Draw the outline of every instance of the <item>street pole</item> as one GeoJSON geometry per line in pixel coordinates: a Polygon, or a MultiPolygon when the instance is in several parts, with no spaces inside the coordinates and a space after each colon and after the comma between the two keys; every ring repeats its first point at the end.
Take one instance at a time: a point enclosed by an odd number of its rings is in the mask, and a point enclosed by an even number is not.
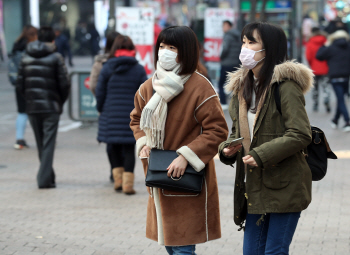
{"type": "Polygon", "coordinates": [[[112,31],[115,31],[116,29],[116,25],[115,8],[115,0],[109,0],[109,10],[108,25],[107,29],[106,34],[112,31]]]}

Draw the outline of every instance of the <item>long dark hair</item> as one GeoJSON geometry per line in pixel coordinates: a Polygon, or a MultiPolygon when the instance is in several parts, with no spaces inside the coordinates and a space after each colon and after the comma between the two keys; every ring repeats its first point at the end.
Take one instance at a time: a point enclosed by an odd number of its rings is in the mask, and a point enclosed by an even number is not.
{"type": "MultiPolygon", "coordinates": [[[[281,27],[269,23],[263,22],[256,22],[245,25],[241,34],[241,39],[243,43],[243,37],[245,36],[251,41],[257,42],[253,35],[254,31],[256,30],[262,42],[263,48],[265,51],[265,58],[262,66],[259,72],[257,79],[258,85],[255,92],[256,92],[255,107],[251,111],[255,114],[260,100],[265,91],[269,86],[271,81],[275,66],[284,62],[288,59],[287,52],[287,39],[285,34],[281,27]]],[[[249,110],[252,103],[252,97],[253,89],[255,89],[254,75],[251,69],[244,81],[243,96],[247,104],[249,110]]]]}

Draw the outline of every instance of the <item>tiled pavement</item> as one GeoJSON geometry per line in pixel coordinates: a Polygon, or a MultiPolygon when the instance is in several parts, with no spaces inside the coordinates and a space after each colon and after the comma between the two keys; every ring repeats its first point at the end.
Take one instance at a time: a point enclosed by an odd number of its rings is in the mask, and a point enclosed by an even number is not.
{"type": "MultiPolygon", "coordinates": [[[[135,188],[138,194],[131,196],[115,193],[108,179],[108,165],[105,153],[105,145],[96,143],[96,125],[83,129],[76,129],[59,133],[54,164],[57,177],[57,188],[50,190],[37,190],[35,177],[38,166],[37,153],[31,128],[27,126],[26,139],[31,146],[29,150],[17,151],[13,149],[15,109],[13,90],[7,82],[4,66],[0,66],[0,239],[0,255],[11,254],[21,255],[42,254],[117,255],[127,254],[132,255],[140,254],[155,255],[166,254],[165,249],[156,243],[145,238],[145,228],[146,206],[148,197],[144,184],[144,178],[139,161],[135,168],[136,180],[135,188]]],[[[350,255],[350,161],[349,154],[341,153],[345,158],[329,162],[329,171],[325,179],[320,182],[313,182],[313,201],[307,210],[302,213],[291,247],[291,254],[332,255],[350,255]]],[[[220,199],[222,234],[221,239],[198,245],[196,253],[210,255],[218,254],[223,255],[242,254],[243,233],[238,231],[232,220],[233,202],[232,203],[234,174],[233,169],[216,161],[220,199]]],[[[319,113],[309,112],[311,122],[325,131],[334,151],[350,150],[350,133],[345,134],[338,130],[330,130],[329,125],[330,116],[321,109],[319,113]]],[[[69,122],[66,112],[62,117],[65,122],[69,122]]],[[[310,93],[307,97],[308,109],[310,104],[310,93]]]]}

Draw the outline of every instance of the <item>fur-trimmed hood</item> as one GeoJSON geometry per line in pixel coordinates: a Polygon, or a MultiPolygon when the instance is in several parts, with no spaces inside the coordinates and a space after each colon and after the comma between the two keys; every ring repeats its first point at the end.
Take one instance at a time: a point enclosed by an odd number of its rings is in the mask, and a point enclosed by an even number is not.
{"type": "MultiPolygon", "coordinates": [[[[313,79],[314,75],[311,69],[304,65],[293,60],[291,61],[287,61],[281,64],[275,66],[274,71],[270,85],[274,84],[276,82],[280,82],[286,80],[293,80],[301,87],[304,94],[308,91],[313,87],[313,79]]],[[[226,83],[225,87],[225,91],[234,95],[235,95],[241,90],[243,86],[243,82],[249,71],[247,68],[241,67],[235,71],[228,74],[226,83]]]]}
{"type": "Polygon", "coordinates": [[[327,43],[326,41],[325,46],[329,46],[330,45],[335,41],[339,39],[344,39],[348,42],[350,39],[349,35],[346,31],[342,30],[339,30],[331,34],[327,37],[327,43]]]}

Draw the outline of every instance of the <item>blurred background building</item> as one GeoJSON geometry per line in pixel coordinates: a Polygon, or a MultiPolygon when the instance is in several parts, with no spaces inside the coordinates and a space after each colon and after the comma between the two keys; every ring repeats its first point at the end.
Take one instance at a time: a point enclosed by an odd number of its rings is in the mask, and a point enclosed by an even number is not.
{"type": "MultiPolygon", "coordinates": [[[[102,46],[106,29],[115,29],[115,13],[109,10],[111,5],[114,10],[119,6],[150,7],[154,8],[156,21],[161,28],[171,25],[187,25],[192,27],[202,43],[204,39],[204,31],[205,9],[209,7],[230,8],[234,10],[236,24],[239,29],[252,19],[251,14],[252,0],[160,0],[154,1],[140,0],[15,0],[0,0],[1,45],[3,54],[9,52],[12,44],[20,33],[24,25],[31,24],[38,27],[45,25],[57,27],[69,38],[74,55],[89,55],[89,47],[88,42],[92,36],[98,35],[102,46]]],[[[266,0],[264,20],[280,24],[288,36],[289,42],[290,56],[300,59],[302,54],[301,47],[303,39],[302,24],[305,17],[310,17],[316,25],[322,25],[338,16],[346,23],[350,23],[350,1],[346,0],[266,0]]],[[[257,0],[255,19],[259,19],[261,12],[262,0],[257,0]]]]}

